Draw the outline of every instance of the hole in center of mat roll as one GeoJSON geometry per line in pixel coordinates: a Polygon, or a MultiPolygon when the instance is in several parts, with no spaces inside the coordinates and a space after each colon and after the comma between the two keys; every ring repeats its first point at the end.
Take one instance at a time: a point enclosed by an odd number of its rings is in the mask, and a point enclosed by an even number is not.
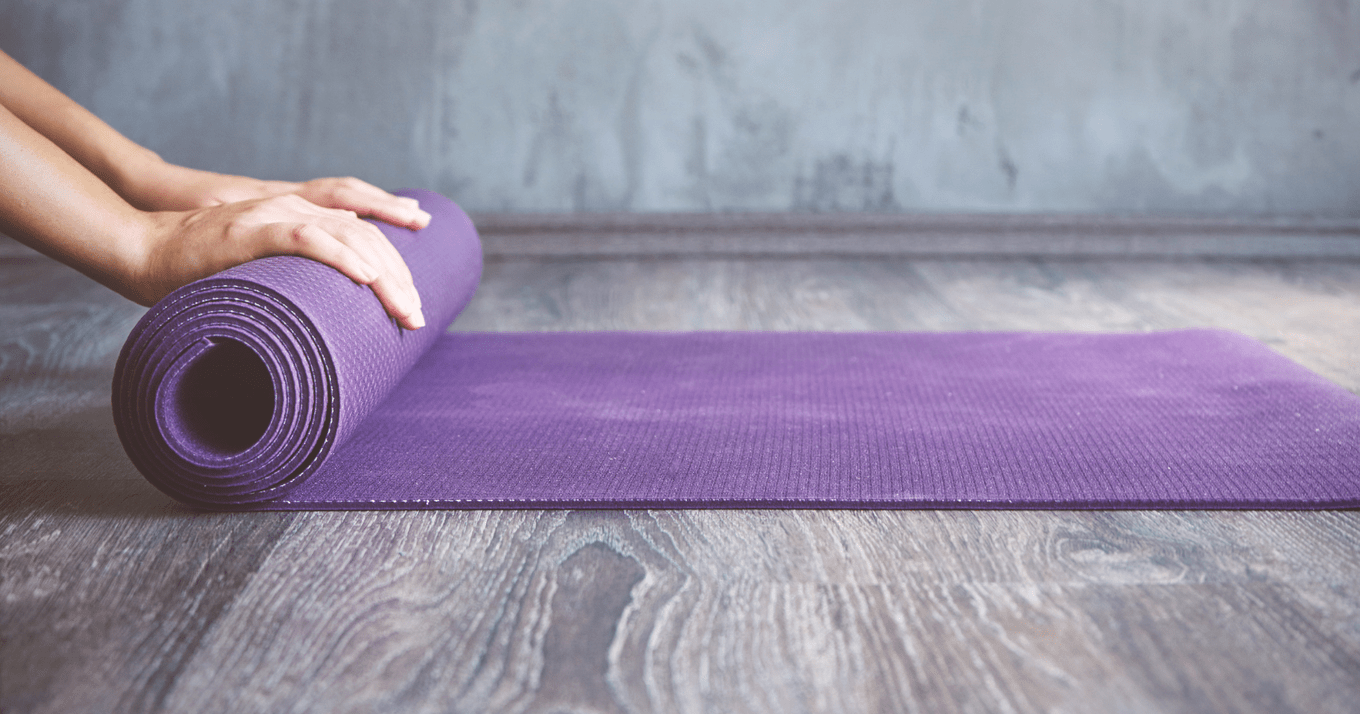
{"type": "Polygon", "coordinates": [[[265,363],[253,350],[236,340],[215,340],[213,345],[196,356],[174,385],[172,397],[182,430],[180,435],[190,447],[215,456],[229,456],[247,450],[261,438],[272,420],[274,407],[274,385],[265,363]]]}

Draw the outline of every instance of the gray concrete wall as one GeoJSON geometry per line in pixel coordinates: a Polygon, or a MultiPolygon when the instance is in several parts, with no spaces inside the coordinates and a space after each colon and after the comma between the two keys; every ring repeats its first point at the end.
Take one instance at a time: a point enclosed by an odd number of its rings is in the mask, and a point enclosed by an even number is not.
{"type": "Polygon", "coordinates": [[[426,185],[451,195],[472,210],[623,210],[1116,211],[1360,215],[1360,3],[1340,0],[963,0],[952,2],[869,0],[527,0],[477,3],[472,0],[5,0],[0,3],[0,46],[135,139],[178,163],[266,177],[355,174],[385,186],[426,185]]]}

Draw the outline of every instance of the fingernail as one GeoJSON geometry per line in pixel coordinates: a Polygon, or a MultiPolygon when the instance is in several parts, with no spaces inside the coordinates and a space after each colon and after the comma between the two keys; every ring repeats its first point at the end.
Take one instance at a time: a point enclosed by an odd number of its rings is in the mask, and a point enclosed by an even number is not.
{"type": "Polygon", "coordinates": [[[412,329],[419,329],[424,327],[426,323],[422,311],[418,309],[410,316],[410,321],[414,328],[412,329]]]}
{"type": "Polygon", "coordinates": [[[378,275],[375,269],[366,264],[361,264],[360,267],[361,278],[365,284],[371,284],[377,280],[378,275]]]}

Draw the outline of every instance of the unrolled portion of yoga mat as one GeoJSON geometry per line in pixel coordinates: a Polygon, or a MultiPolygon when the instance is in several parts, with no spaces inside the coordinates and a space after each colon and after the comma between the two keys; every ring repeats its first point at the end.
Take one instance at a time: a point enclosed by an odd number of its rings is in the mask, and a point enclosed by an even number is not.
{"type": "Polygon", "coordinates": [[[395,329],[370,294],[324,267],[294,258],[258,261],[184,288],[150,311],[125,346],[115,383],[115,413],[128,454],[154,484],[185,502],[209,508],[280,509],[542,507],[608,507],[1307,508],[1360,506],[1360,399],[1246,337],[1216,329],[1132,334],[992,333],[438,333],[468,301],[481,268],[474,228],[454,205],[434,194],[416,193],[436,219],[418,235],[384,226],[415,271],[431,327],[411,334],[395,329]]]}
{"type": "Polygon", "coordinates": [[[1360,504],[1360,399],[1242,336],[1224,331],[1197,330],[1136,335],[999,333],[910,334],[820,333],[605,333],[451,334],[441,339],[373,415],[364,429],[309,481],[270,508],[494,506],[805,507],[1316,507],[1360,504]]]}

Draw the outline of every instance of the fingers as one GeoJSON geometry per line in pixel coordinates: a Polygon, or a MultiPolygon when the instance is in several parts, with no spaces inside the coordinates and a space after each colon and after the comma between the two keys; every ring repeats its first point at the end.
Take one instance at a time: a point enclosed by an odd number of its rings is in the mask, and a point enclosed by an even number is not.
{"type": "Polygon", "coordinates": [[[356,283],[368,285],[379,279],[379,271],[357,252],[315,225],[304,223],[289,224],[283,223],[270,223],[262,229],[268,243],[276,248],[278,254],[294,254],[309,258],[333,267],[356,283]]]}
{"type": "Polygon", "coordinates": [[[268,238],[266,252],[299,255],[330,265],[354,281],[370,287],[388,313],[407,329],[419,329],[425,325],[421,303],[411,274],[400,255],[383,234],[373,225],[357,218],[353,212],[318,207],[296,196],[269,199],[262,216],[268,238]]]}
{"type": "Polygon", "coordinates": [[[362,217],[372,217],[398,226],[419,230],[427,226],[431,219],[430,214],[421,209],[416,199],[395,196],[377,187],[355,178],[350,177],[318,179],[302,184],[296,194],[320,206],[351,211],[362,217]]]}
{"type": "Polygon", "coordinates": [[[384,276],[369,284],[388,314],[394,317],[405,329],[414,330],[423,328],[426,323],[420,306],[412,302],[406,290],[400,286],[395,284],[388,277],[384,276]]]}
{"type": "Polygon", "coordinates": [[[382,301],[389,313],[411,329],[415,329],[424,324],[421,299],[414,285],[413,277],[401,256],[382,233],[370,223],[357,219],[349,212],[338,212],[340,216],[318,219],[317,224],[353,250],[367,262],[378,269],[377,278],[369,284],[382,301]]]}

